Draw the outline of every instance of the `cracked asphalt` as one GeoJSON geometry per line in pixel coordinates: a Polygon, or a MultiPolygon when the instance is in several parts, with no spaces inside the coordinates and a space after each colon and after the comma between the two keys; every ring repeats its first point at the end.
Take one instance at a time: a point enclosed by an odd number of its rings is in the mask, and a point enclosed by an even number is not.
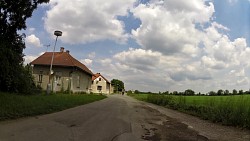
{"type": "Polygon", "coordinates": [[[194,117],[171,110],[165,108],[135,100],[131,97],[118,95],[112,95],[105,99],[100,101],[77,107],[51,114],[14,120],[0,122],[0,141],[26,141],[30,140],[35,141],[110,141],[143,141],[147,140],[154,141],[202,141],[213,140],[250,141],[250,134],[249,130],[243,130],[231,127],[226,127],[207,122],[194,117]]]}

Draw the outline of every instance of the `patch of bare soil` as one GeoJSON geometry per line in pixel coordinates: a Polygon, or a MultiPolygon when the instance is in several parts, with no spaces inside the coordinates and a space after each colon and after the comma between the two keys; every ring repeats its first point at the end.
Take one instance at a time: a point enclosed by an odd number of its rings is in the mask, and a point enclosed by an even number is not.
{"type": "MultiPolygon", "coordinates": [[[[141,124],[141,128],[145,131],[143,135],[141,135],[141,139],[145,140],[156,141],[204,141],[208,141],[208,138],[205,137],[200,135],[199,134],[198,132],[194,130],[190,127],[185,124],[180,122],[175,119],[168,117],[167,116],[162,114],[158,111],[154,109],[147,106],[136,106],[136,108],[140,108],[145,110],[141,112],[145,112],[149,115],[145,116],[145,120],[143,124],[141,124]]],[[[139,113],[140,115],[140,111],[136,111],[139,113]]]]}

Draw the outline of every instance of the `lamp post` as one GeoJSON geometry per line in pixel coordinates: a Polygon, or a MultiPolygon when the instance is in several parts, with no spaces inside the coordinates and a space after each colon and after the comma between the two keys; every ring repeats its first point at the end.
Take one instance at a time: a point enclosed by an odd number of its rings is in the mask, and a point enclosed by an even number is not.
{"type": "Polygon", "coordinates": [[[49,83],[47,85],[47,94],[50,94],[51,90],[51,75],[53,74],[52,65],[53,67],[54,54],[57,41],[58,37],[58,36],[62,36],[62,32],[60,31],[54,31],[54,36],[55,34],[56,38],[54,46],[51,60],[49,74],[49,83]]]}

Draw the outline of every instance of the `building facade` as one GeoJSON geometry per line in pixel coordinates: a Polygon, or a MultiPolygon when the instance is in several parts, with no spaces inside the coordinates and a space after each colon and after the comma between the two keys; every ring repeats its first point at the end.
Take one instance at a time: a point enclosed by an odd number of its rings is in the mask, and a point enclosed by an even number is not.
{"type": "Polygon", "coordinates": [[[52,91],[56,92],[59,91],[67,91],[75,93],[78,92],[84,92],[89,93],[91,89],[92,77],[93,73],[83,64],[74,58],[70,55],[69,51],[64,52],[64,48],[61,48],[60,52],[55,52],[54,55],[53,68],[52,66],[53,74],[49,76],[50,70],[50,65],[52,56],[52,52],[47,52],[40,56],[38,58],[31,62],[31,64],[33,67],[33,74],[36,85],[40,85],[43,90],[47,90],[47,85],[49,82],[52,86],[52,91]]]}
{"type": "Polygon", "coordinates": [[[109,81],[99,73],[95,74],[92,77],[92,81],[91,92],[96,93],[108,94],[112,94],[113,92],[113,87],[109,81]]]}

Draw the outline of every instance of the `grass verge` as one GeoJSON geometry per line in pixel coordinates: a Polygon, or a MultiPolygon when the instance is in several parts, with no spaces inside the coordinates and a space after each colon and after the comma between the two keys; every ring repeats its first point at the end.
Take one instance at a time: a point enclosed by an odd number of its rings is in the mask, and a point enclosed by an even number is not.
{"type": "Polygon", "coordinates": [[[63,110],[77,106],[89,103],[100,100],[106,98],[106,96],[100,95],[93,95],[81,94],[75,95],[63,94],[41,95],[28,95],[30,96],[12,94],[2,93],[0,93],[0,120],[13,119],[19,118],[22,117],[32,116],[51,113],[63,110]]]}
{"type": "Polygon", "coordinates": [[[183,96],[161,95],[156,95],[138,94],[130,95],[133,97],[139,100],[140,100],[152,103],[170,108],[176,110],[200,117],[203,119],[208,120],[215,122],[221,123],[224,125],[234,126],[239,127],[250,129],[250,95],[226,96],[183,96]]]}

